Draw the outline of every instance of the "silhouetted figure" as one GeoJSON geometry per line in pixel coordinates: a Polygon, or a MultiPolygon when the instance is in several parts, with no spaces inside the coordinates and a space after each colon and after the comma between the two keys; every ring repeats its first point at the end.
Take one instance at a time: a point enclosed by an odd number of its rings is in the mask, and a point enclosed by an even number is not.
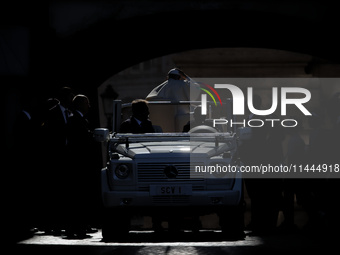
{"type": "Polygon", "coordinates": [[[152,123],[149,119],[149,109],[146,101],[142,99],[137,99],[132,102],[132,116],[121,124],[119,132],[122,133],[155,133],[152,123]]]}
{"type": "Polygon", "coordinates": [[[201,112],[201,106],[196,106],[198,107],[195,107],[193,115],[193,120],[188,122],[183,128],[183,132],[189,132],[189,130],[197,126],[204,125],[205,125],[205,123],[206,115],[202,115],[201,112]]]}
{"type": "MultiPolygon", "coordinates": [[[[329,146],[331,141],[330,133],[325,127],[325,109],[322,107],[312,112],[312,116],[308,116],[308,123],[311,129],[309,136],[309,143],[306,160],[306,165],[310,167],[330,162],[329,146]]],[[[324,221],[326,214],[325,205],[327,194],[327,180],[323,178],[318,179],[307,176],[309,178],[304,182],[305,189],[303,205],[308,215],[308,223],[306,227],[310,233],[312,231],[318,232],[326,226],[324,221]]],[[[306,172],[306,176],[310,173],[306,172]]]]}
{"type": "MultiPolygon", "coordinates": [[[[275,231],[277,223],[280,207],[280,203],[282,199],[282,178],[274,178],[272,179],[266,179],[264,180],[267,191],[264,191],[265,195],[267,199],[267,203],[264,210],[267,210],[267,219],[264,214],[263,219],[267,224],[268,230],[272,231],[273,230],[275,231]]],[[[265,141],[265,145],[267,152],[267,154],[265,162],[273,166],[281,166],[284,162],[283,148],[282,143],[285,138],[285,134],[284,129],[281,125],[276,125],[273,127],[268,127],[268,133],[265,141]]],[[[279,117],[274,114],[266,117],[272,119],[279,119],[279,117]]]]}
{"type": "MultiPolygon", "coordinates": [[[[143,133],[155,133],[152,123],[149,119],[149,113],[148,102],[145,100],[141,99],[137,99],[133,101],[132,102],[132,116],[121,124],[119,132],[122,133],[136,133],[134,134],[143,133]]],[[[153,227],[156,231],[160,231],[162,230],[161,221],[158,215],[153,215],[152,219],[153,221],[153,227]]]]}
{"type": "Polygon", "coordinates": [[[167,77],[166,81],[165,81],[152,90],[146,98],[148,100],[158,100],[183,101],[190,101],[190,95],[191,91],[190,90],[191,86],[190,79],[183,71],[177,68],[169,70],[167,77]]]}
{"type": "MultiPolygon", "coordinates": [[[[325,112],[320,110],[313,112],[313,115],[310,119],[310,124],[313,129],[310,135],[310,142],[309,159],[308,163],[322,164],[326,164],[333,167],[340,164],[340,92],[336,92],[327,102],[325,112]],[[328,117],[332,126],[327,129],[322,126],[319,121],[321,115],[320,112],[325,114],[324,118],[328,117]]],[[[340,190],[340,182],[337,177],[338,173],[331,172],[333,173],[328,172],[327,178],[312,180],[310,181],[311,199],[312,203],[309,204],[308,211],[309,218],[308,231],[314,233],[321,233],[323,237],[331,237],[338,236],[338,229],[340,225],[339,215],[340,211],[340,207],[338,202],[340,190]]]]}
{"type": "Polygon", "coordinates": [[[94,151],[93,134],[90,128],[89,122],[86,117],[89,111],[90,107],[89,99],[84,95],[76,95],[73,100],[73,115],[69,118],[68,127],[68,143],[69,161],[68,174],[65,178],[67,183],[66,188],[68,193],[67,200],[67,207],[65,208],[65,212],[68,218],[66,233],[69,238],[81,238],[86,237],[86,230],[89,225],[91,217],[96,207],[97,184],[99,180],[94,161],[95,152],[94,151]]]}
{"type": "Polygon", "coordinates": [[[67,144],[67,125],[69,117],[73,114],[71,110],[72,106],[72,100],[74,96],[71,88],[65,87],[60,89],[56,99],[60,102],[53,107],[49,109],[45,123],[45,127],[47,130],[48,134],[52,135],[55,140],[55,145],[59,148],[57,149],[63,150],[67,144]]]}
{"type": "MultiPolygon", "coordinates": [[[[254,178],[253,177],[245,179],[246,188],[251,201],[251,222],[249,228],[256,234],[269,234],[275,231],[279,209],[279,204],[281,197],[281,179],[270,179],[254,178]]],[[[281,164],[283,159],[281,143],[284,137],[280,128],[271,127],[267,122],[263,127],[256,127],[252,128],[252,137],[250,140],[243,143],[240,149],[240,154],[241,160],[245,165],[254,166],[266,165],[271,164],[272,166],[281,164]]],[[[253,102],[255,109],[260,109],[262,101],[260,96],[254,95],[253,102]]],[[[258,116],[251,114],[248,119],[263,119],[263,116],[258,116]]],[[[272,116],[273,119],[277,118],[272,116]]]]}
{"type": "Polygon", "coordinates": [[[151,101],[170,101],[174,103],[173,107],[174,107],[175,116],[174,121],[175,126],[175,130],[181,131],[189,119],[190,110],[190,106],[187,104],[178,104],[178,102],[183,101],[195,101],[199,100],[201,92],[199,85],[194,81],[186,74],[181,70],[177,68],[173,68],[168,72],[166,80],[161,84],[156,87],[150,92],[146,98],[146,100],[151,101]]]}
{"type": "MultiPolygon", "coordinates": [[[[294,213],[295,195],[297,200],[300,204],[301,195],[305,192],[303,189],[304,180],[291,178],[287,178],[283,180],[283,206],[284,222],[280,225],[280,229],[284,232],[293,232],[297,230],[297,227],[294,222],[294,213]]],[[[300,121],[299,122],[298,126],[294,127],[287,128],[288,142],[287,147],[286,162],[288,166],[292,165],[299,166],[305,164],[306,156],[305,143],[300,134],[300,130],[302,129],[302,125],[300,121]]]]}
{"type": "Polygon", "coordinates": [[[47,190],[52,193],[48,200],[45,201],[47,210],[46,214],[48,218],[46,220],[47,225],[45,229],[47,233],[60,234],[63,227],[65,215],[64,213],[65,199],[68,195],[64,188],[65,178],[68,174],[68,153],[67,149],[68,141],[67,131],[68,120],[73,114],[71,111],[73,95],[72,89],[68,87],[63,87],[58,92],[56,97],[59,103],[50,109],[48,111],[41,131],[43,132],[43,152],[42,157],[44,160],[43,165],[45,165],[44,188],[43,190],[47,190]]]}
{"type": "Polygon", "coordinates": [[[36,168],[37,163],[36,160],[38,158],[37,153],[37,119],[35,97],[29,93],[21,96],[21,110],[16,117],[13,129],[13,151],[10,153],[12,165],[6,166],[8,171],[13,173],[12,179],[15,183],[15,187],[13,187],[14,196],[12,196],[11,206],[15,213],[21,212],[19,218],[17,214],[14,226],[11,226],[15,236],[21,238],[27,237],[31,234],[31,229],[36,226],[37,220],[35,214],[37,211],[37,202],[36,198],[37,192],[36,187],[38,175],[36,168]],[[25,208],[24,212],[21,208],[25,208]]]}
{"type": "MultiPolygon", "coordinates": [[[[330,145],[331,149],[330,162],[328,163],[335,165],[340,163],[340,102],[340,92],[336,92],[331,98],[329,102],[327,112],[331,121],[332,125],[331,133],[332,141],[330,145]]],[[[327,212],[329,216],[330,232],[331,235],[338,234],[338,230],[340,226],[340,220],[339,216],[340,212],[340,206],[338,202],[340,191],[340,179],[332,177],[329,180],[329,195],[327,198],[328,207],[327,208],[327,212]]]]}

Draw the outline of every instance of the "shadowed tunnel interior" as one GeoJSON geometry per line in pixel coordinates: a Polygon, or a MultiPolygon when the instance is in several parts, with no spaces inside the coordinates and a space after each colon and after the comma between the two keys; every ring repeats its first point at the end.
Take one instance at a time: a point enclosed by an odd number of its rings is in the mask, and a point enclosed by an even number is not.
{"type": "MultiPolygon", "coordinates": [[[[339,64],[340,58],[337,13],[337,8],[332,4],[320,1],[285,3],[281,1],[269,4],[257,1],[251,3],[247,1],[177,1],[165,1],[166,5],[155,4],[158,1],[147,1],[145,5],[140,5],[138,1],[87,1],[91,6],[77,1],[46,1],[38,8],[30,2],[19,4],[15,0],[10,3],[2,3],[0,23],[1,55],[0,81],[3,86],[2,100],[5,119],[6,152],[4,166],[13,166],[13,148],[17,147],[9,137],[13,136],[11,128],[18,108],[21,102],[17,95],[28,91],[39,99],[48,98],[61,86],[68,85],[90,97],[93,114],[93,126],[99,126],[97,89],[106,79],[127,68],[144,61],[170,54],[197,49],[222,48],[257,48],[282,50],[306,54],[327,60],[332,63],[339,64]],[[100,18],[91,16],[77,17],[77,13],[83,8],[92,8],[112,8],[112,12],[100,18]],[[19,63],[26,68],[11,66],[12,61],[19,63]],[[25,31],[17,36],[17,31],[25,31]]],[[[26,210],[18,206],[12,207],[17,197],[7,196],[9,226],[17,220],[9,216],[18,210],[26,210]]],[[[14,185],[16,174],[7,169],[6,174],[14,185]]]]}

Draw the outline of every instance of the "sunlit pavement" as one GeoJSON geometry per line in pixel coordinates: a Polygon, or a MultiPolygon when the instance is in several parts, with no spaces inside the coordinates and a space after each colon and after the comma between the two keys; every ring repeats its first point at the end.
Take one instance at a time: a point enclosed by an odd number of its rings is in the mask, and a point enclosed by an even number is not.
{"type": "Polygon", "coordinates": [[[324,238],[322,239],[299,233],[292,234],[265,236],[252,236],[248,232],[244,240],[225,240],[220,231],[202,231],[198,234],[194,234],[190,232],[181,233],[175,236],[170,236],[166,234],[156,234],[151,231],[132,231],[126,239],[119,242],[103,242],[100,229],[97,233],[89,234],[85,239],[68,239],[63,236],[57,236],[45,235],[41,232],[37,232],[34,236],[28,239],[21,241],[16,244],[14,254],[98,254],[202,254],[290,254],[331,254],[334,247],[336,247],[335,243],[324,238]]]}

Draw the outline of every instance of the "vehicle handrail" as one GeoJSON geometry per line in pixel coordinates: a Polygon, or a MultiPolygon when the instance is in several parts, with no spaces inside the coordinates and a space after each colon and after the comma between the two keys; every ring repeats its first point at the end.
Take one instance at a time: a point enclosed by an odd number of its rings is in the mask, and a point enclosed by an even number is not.
{"type": "MultiPolygon", "coordinates": [[[[147,100],[148,104],[155,105],[186,105],[195,104],[199,105],[203,102],[199,101],[182,101],[164,100],[160,100],[156,101],[148,101],[147,100]]],[[[126,103],[122,104],[122,108],[131,107],[132,103],[130,102],[128,103],[126,103]]],[[[215,103],[211,101],[207,101],[208,104],[213,104],[215,103]]]]}
{"type": "Polygon", "coordinates": [[[194,141],[211,142],[220,143],[224,143],[234,139],[234,134],[232,135],[228,132],[224,133],[191,133],[193,134],[187,133],[150,133],[140,134],[120,133],[116,133],[111,136],[110,141],[114,143],[125,143],[150,142],[173,141],[182,141],[187,140],[194,141]]]}

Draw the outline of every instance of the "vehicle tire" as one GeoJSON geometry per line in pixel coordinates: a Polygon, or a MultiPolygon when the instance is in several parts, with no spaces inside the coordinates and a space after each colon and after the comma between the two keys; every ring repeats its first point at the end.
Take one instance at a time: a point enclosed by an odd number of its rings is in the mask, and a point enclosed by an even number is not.
{"type": "Polygon", "coordinates": [[[219,211],[218,216],[219,214],[219,222],[222,232],[226,239],[230,239],[237,240],[244,239],[245,235],[244,230],[244,210],[243,205],[242,203],[237,206],[225,207],[219,211]]]}
{"type": "Polygon", "coordinates": [[[102,228],[102,233],[103,241],[118,241],[127,238],[130,228],[130,217],[127,213],[122,210],[112,209],[106,209],[104,213],[104,220],[102,228]]]}

